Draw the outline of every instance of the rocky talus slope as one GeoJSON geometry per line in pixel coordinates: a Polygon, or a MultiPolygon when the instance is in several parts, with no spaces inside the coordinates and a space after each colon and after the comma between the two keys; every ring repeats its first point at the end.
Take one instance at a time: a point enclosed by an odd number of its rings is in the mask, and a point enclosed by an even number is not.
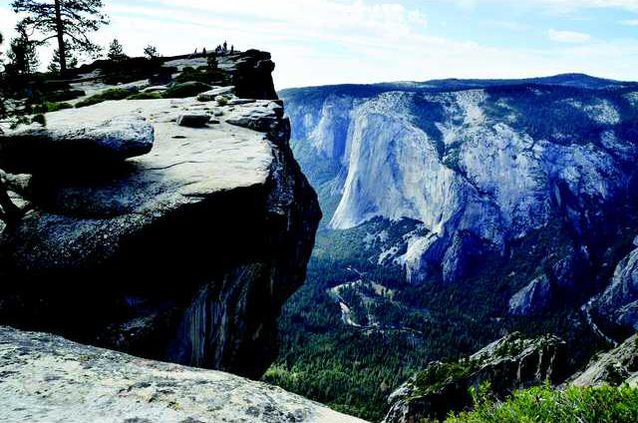
{"type": "Polygon", "coordinates": [[[476,389],[488,382],[492,393],[502,398],[515,390],[543,383],[547,381],[555,383],[563,381],[566,376],[565,360],[567,351],[564,342],[553,336],[547,336],[534,339],[525,339],[519,334],[515,333],[498,340],[466,359],[451,363],[434,362],[393,393],[389,399],[391,408],[384,422],[389,423],[409,423],[418,422],[424,419],[443,419],[451,412],[461,411],[472,405],[471,389],[476,389]]]}
{"type": "Polygon", "coordinates": [[[596,321],[603,324],[603,330],[608,333],[629,335],[638,330],[638,237],[633,242],[635,249],[624,258],[617,265],[610,283],[605,290],[587,303],[583,308],[588,314],[596,317],[596,321]]]}
{"type": "Polygon", "coordinates": [[[299,169],[288,145],[290,125],[272,87],[270,55],[252,52],[223,59],[224,67],[230,69],[228,79],[242,84],[238,87],[210,87],[212,98],[195,98],[109,101],[87,107],[46,114],[47,126],[21,127],[0,137],[0,168],[9,173],[25,215],[17,224],[4,228],[0,237],[0,324],[63,335],[74,340],[159,360],[227,371],[259,379],[276,354],[276,320],[285,301],[303,282],[321,212],[314,192],[299,169]],[[259,97],[246,99],[233,94],[241,92],[259,97]],[[214,90],[221,90],[225,97],[215,100],[214,90]]]}
{"type": "Polygon", "coordinates": [[[391,395],[389,400],[391,408],[385,420],[386,423],[407,423],[418,422],[422,419],[444,419],[449,413],[470,409],[474,403],[469,390],[478,388],[486,381],[489,394],[499,399],[504,399],[515,390],[548,383],[560,391],[571,386],[584,387],[616,386],[627,385],[633,387],[638,386],[638,335],[631,336],[617,347],[605,352],[598,352],[584,368],[574,373],[568,361],[570,353],[566,343],[553,336],[547,336],[535,339],[526,339],[517,334],[511,334],[493,343],[466,359],[451,363],[432,363],[391,395]]]}
{"type": "Polygon", "coordinates": [[[605,384],[616,386],[627,383],[632,386],[638,386],[638,335],[633,335],[620,345],[608,352],[601,353],[594,357],[584,371],[580,372],[570,379],[570,383],[577,386],[599,386],[605,384]]]}
{"type": "Polygon", "coordinates": [[[272,386],[224,373],[147,360],[112,351],[80,345],[49,334],[19,332],[13,329],[0,327],[0,421],[10,423],[47,423],[54,422],[77,423],[95,422],[124,423],[201,423],[236,422],[354,423],[360,420],[339,414],[320,405],[272,386]]]}

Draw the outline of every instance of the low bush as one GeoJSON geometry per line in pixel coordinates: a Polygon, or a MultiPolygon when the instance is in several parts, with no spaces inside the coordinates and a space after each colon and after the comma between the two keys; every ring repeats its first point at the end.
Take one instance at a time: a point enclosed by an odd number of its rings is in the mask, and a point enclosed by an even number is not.
{"type": "Polygon", "coordinates": [[[149,100],[162,99],[163,97],[161,93],[159,92],[142,92],[140,93],[134,94],[128,97],[127,100],[149,100]]]}
{"type": "Polygon", "coordinates": [[[54,112],[62,110],[69,109],[73,108],[73,105],[63,102],[46,102],[45,104],[46,112],[54,112]]]}
{"type": "Polygon", "coordinates": [[[137,93],[138,91],[119,88],[112,88],[104,91],[100,93],[87,98],[87,99],[81,101],[76,104],[76,108],[84,107],[100,103],[105,101],[112,100],[122,100],[127,98],[137,93]]]}
{"type": "Polygon", "coordinates": [[[193,97],[203,92],[210,90],[211,86],[207,84],[199,82],[187,82],[183,83],[174,85],[164,92],[163,95],[164,98],[182,98],[193,97]]]}
{"type": "Polygon", "coordinates": [[[504,402],[500,402],[484,398],[477,401],[475,410],[463,413],[447,419],[445,423],[534,423],[538,422],[547,423],[625,423],[638,422],[638,388],[626,386],[618,387],[605,386],[601,387],[570,387],[563,391],[544,386],[515,392],[512,397],[504,402]]]}

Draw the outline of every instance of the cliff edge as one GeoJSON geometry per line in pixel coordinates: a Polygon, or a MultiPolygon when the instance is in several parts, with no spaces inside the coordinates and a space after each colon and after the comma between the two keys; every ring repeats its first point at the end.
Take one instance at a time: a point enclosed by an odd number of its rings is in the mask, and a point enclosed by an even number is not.
{"type": "Polygon", "coordinates": [[[216,73],[241,86],[212,86],[188,81],[162,88],[178,97],[112,101],[46,114],[47,127],[22,127],[0,136],[0,167],[9,174],[5,178],[17,193],[9,193],[26,214],[15,224],[4,228],[0,238],[0,324],[61,335],[72,340],[163,361],[227,371],[258,379],[270,364],[276,352],[276,320],[285,301],[302,285],[321,213],[315,193],[298,167],[289,148],[290,126],[281,102],[273,97],[270,55],[252,51],[225,57],[216,73]],[[208,96],[194,97],[193,86],[207,89],[208,96]],[[237,96],[242,92],[262,97],[246,99],[237,96]]]}

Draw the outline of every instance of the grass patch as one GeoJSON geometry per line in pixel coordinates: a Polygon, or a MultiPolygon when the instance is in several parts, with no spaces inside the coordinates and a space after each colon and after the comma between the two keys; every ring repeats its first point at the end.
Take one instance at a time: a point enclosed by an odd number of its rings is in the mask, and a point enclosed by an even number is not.
{"type": "Polygon", "coordinates": [[[183,83],[174,85],[164,92],[163,95],[164,98],[184,98],[197,96],[198,94],[202,93],[211,89],[210,85],[200,82],[187,82],[183,83]]]}
{"type": "Polygon", "coordinates": [[[76,108],[79,108],[93,105],[98,104],[105,101],[114,100],[122,100],[127,98],[137,93],[137,91],[133,91],[125,89],[119,88],[112,88],[104,91],[100,93],[87,98],[87,99],[81,101],[76,104],[76,108]]]}
{"type": "Polygon", "coordinates": [[[638,389],[627,386],[617,387],[606,386],[600,387],[570,387],[563,391],[544,386],[515,392],[507,401],[501,403],[487,398],[476,398],[476,408],[472,411],[462,413],[447,419],[445,423],[530,423],[534,422],[553,423],[580,423],[584,422],[609,423],[638,422],[638,389]]]}
{"type": "Polygon", "coordinates": [[[69,109],[73,108],[73,105],[63,102],[46,102],[45,104],[46,112],[51,113],[49,112],[54,112],[62,110],[69,109]]]}
{"type": "Polygon", "coordinates": [[[127,100],[151,100],[162,99],[163,97],[161,93],[157,92],[142,92],[140,93],[134,94],[128,97],[127,100]]]}

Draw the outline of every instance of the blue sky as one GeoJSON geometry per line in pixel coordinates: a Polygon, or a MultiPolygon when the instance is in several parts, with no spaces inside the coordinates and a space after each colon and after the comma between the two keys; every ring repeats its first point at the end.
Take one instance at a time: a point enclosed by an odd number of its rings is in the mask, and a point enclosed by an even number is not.
{"type": "MultiPolygon", "coordinates": [[[[113,23],[97,35],[97,40],[104,45],[117,35],[131,55],[140,54],[144,45],[155,44],[164,55],[185,53],[204,46],[211,48],[225,39],[242,49],[253,47],[271,51],[278,66],[275,77],[278,88],[339,83],[354,83],[458,77],[498,78],[539,76],[567,72],[582,72],[615,79],[636,80],[638,75],[638,0],[279,0],[104,0],[113,23]]],[[[16,19],[8,6],[10,0],[0,0],[0,27],[6,33],[16,19]]]]}

